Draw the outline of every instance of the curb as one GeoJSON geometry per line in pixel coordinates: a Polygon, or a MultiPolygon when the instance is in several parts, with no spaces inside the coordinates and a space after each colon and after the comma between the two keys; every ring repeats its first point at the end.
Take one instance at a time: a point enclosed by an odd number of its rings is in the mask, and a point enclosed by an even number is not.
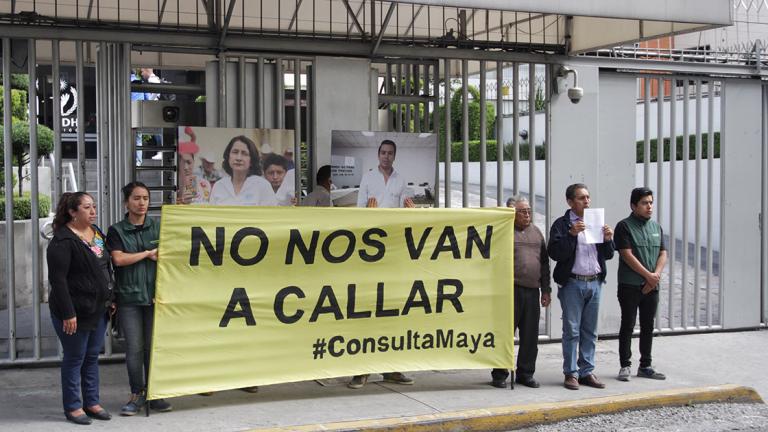
{"type": "Polygon", "coordinates": [[[546,423],[551,423],[573,418],[633,410],[704,403],[726,402],[731,403],[765,403],[756,391],[749,387],[727,384],[727,385],[674,389],[579,400],[520,405],[449,412],[407,417],[378,419],[260,429],[254,429],[253,432],[274,432],[297,431],[301,432],[366,430],[371,431],[396,431],[415,432],[441,430],[501,431],[546,423]]]}

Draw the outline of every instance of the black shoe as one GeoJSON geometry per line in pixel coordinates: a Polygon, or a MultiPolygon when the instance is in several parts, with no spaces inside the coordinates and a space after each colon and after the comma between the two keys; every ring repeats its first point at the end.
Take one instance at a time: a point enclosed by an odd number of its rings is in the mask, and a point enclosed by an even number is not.
{"type": "Polygon", "coordinates": [[[164,399],[157,399],[155,400],[150,400],[149,405],[150,409],[160,412],[169,412],[173,410],[172,405],[164,399]]]}
{"type": "Polygon", "coordinates": [[[84,409],[84,411],[88,417],[99,420],[106,421],[110,420],[112,417],[110,413],[104,409],[99,410],[101,411],[96,412],[92,412],[87,409],[84,409]]]}
{"type": "Polygon", "coordinates": [[[494,379],[491,383],[492,386],[498,388],[505,388],[506,386],[506,380],[498,380],[494,379]]]}
{"type": "Polygon", "coordinates": [[[92,419],[85,414],[82,414],[78,416],[71,415],[70,413],[66,412],[65,411],[65,416],[67,420],[73,423],[80,425],[88,425],[92,424],[92,419]]]}
{"type": "Polygon", "coordinates": [[[130,399],[121,409],[120,416],[133,416],[140,412],[146,403],[146,399],[144,391],[139,392],[141,393],[136,394],[132,394],[130,399]]]}
{"type": "Polygon", "coordinates": [[[532,377],[525,377],[518,375],[515,381],[516,383],[532,388],[539,388],[540,386],[539,382],[532,377]]]}

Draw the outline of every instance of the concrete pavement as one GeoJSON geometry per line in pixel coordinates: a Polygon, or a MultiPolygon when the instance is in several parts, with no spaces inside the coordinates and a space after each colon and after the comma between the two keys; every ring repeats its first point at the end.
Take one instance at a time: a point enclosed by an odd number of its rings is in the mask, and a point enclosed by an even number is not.
{"type": "MultiPolygon", "coordinates": [[[[89,428],[116,431],[191,431],[214,430],[230,431],[269,428],[299,429],[301,425],[309,426],[306,430],[335,426],[347,429],[382,426],[401,428],[403,419],[409,421],[409,429],[416,430],[412,417],[439,418],[479,416],[483,413],[504,413],[508,416],[520,416],[522,412],[536,408],[542,417],[553,419],[546,413],[560,407],[575,407],[588,403],[594,413],[614,409],[622,404],[628,409],[663,396],[683,400],[704,400],[685,395],[709,391],[707,387],[728,384],[752,387],[764,398],[768,397],[768,374],[764,374],[764,363],[768,355],[768,330],[690,335],[660,336],[654,340],[654,365],[668,376],[667,381],[655,381],[633,377],[627,384],[614,379],[618,370],[618,341],[606,340],[598,342],[596,373],[608,386],[602,390],[588,388],[572,391],[562,388],[560,343],[541,344],[536,376],[543,386],[537,390],[517,385],[513,391],[490,387],[490,370],[456,370],[412,373],[417,383],[411,386],[380,383],[380,376],[372,375],[372,382],[359,391],[346,388],[346,378],[330,380],[323,386],[314,381],[265,386],[256,394],[233,391],[219,392],[210,397],[189,396],[173,399],[174,412],[129,418],[115,416],[110,422],[96,422],[89,428]],[[640,401],[629,405],[628,400],[640,401]]],[[[80,427],[65,422],[61,409],[58,368],[0,370],[0,430],[50,431],[80,427]]],[[[103,405],[115,415],[127,399],[128,389],[124,363],[101,366],[103,405]]],[[[632,351],[637,355],[637,342],[635,338],[632,351]]]]}

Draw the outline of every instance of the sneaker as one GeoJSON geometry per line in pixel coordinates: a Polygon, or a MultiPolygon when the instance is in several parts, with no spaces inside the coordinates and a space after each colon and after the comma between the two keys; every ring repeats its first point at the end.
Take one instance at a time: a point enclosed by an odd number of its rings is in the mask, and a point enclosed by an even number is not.
{"type": "Polygon", "coordinates": [[[394,372],[392,373],[387,373],[383,374],[384,381],[386,382],[404,385],[410,385],[414,384],[414,380],[399,372],[394,372]]]}
{"type": "Polygon", "coordinates": [[[160,412],[168,412],[173,410],[172,405],[164,399],[158,399],[149,401],[149,406],[152,410],[160,412]]]}
{"type": "Polygon", "coordinates": [[[140,412],[143,407],[146,403],[146,397],[143,391],[138,394],[132,394],[130,400],[121,408],[120,415],[123,416],[132,416],[140,412]]]}
{"type": "Polygon", "coordinates": [[[627,367],[621,367],[617,378],[620,381],[629,382],[631,373],[631,369],[628,365],[627,367]]]}
{"type": "Polygon", "coordinates": [[[352,389],[358,389],[363,387],[367,382],[369,375],[365,374],[367,375],[360,375],[354,376],[347,386],[352,389]]]}
{"type": "Polygon", "coordinates": [[[651,367],[639,367],[637,375],[639,377],[646,378],[658,380],[665,380],[666,376],[662,373],[656,371],[651,367]]]}

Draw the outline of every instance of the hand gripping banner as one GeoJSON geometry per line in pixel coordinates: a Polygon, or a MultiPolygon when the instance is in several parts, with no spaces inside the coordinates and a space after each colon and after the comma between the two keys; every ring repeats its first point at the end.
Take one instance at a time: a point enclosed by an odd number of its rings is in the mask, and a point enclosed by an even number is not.
{"type": "Polygon", "coordinates": [[[164,206],[162,212],[155,313],[148,397],[153,399],[260,385],[381,372],[481,368],[513,368],[513,265],[514,209],[390,209],[281,207],[164,206]]]}

